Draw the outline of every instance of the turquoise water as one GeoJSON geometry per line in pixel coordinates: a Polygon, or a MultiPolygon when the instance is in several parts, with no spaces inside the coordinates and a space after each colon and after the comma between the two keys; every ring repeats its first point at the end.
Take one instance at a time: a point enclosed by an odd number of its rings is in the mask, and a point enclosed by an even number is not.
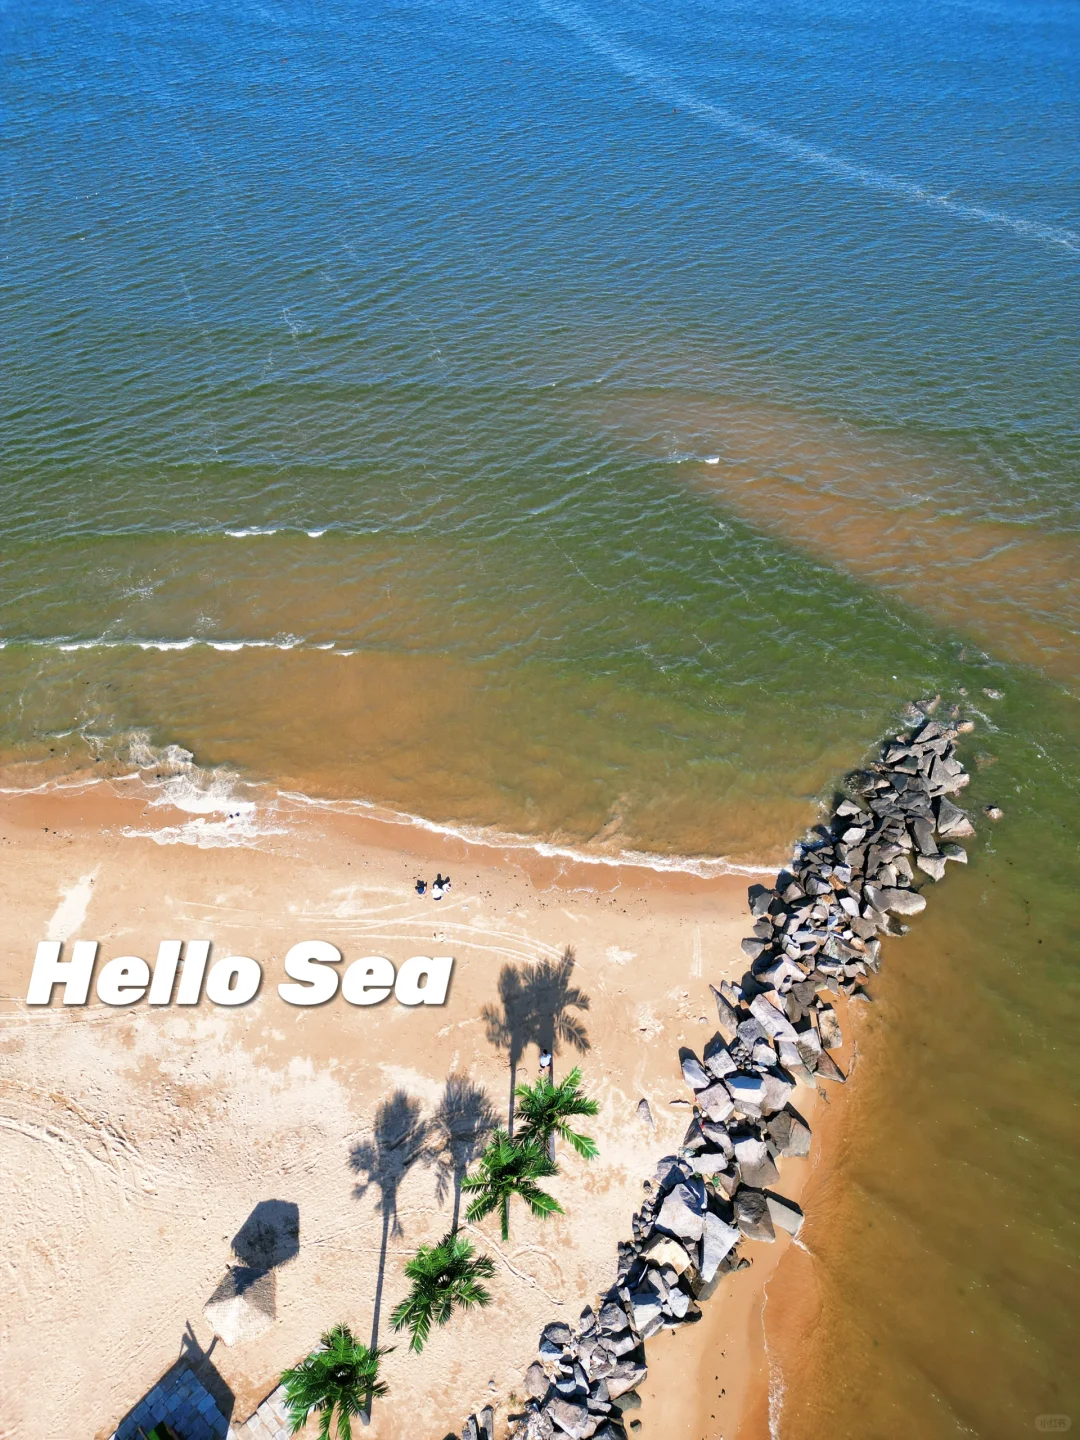
{"type": "MultiPolygon", "coordinates": [[[[262,782],[572,843],[749,861],[779,857],[825,791],[916,694],[965,698],[980,716],[978,797],[1008,811],[974,866],[936,899],[926,933],[966,885],[977,893],[949,947],[950,976],[971,1007],[962,1044],[942,1040],[942,1067],[986,1082],[1023,1055],[1053,1089],[1024,1084],[983,1156],[1002,1206],[972,1208],[959,1180],[940,1188],[971,1220],[972,1265],[1013,1241],[1001,1214],[1030,1216],[1049,1175],[1018,1156],[1075,1154],[1076,1080],[1061,1059],[1063,1013],[1075,1017],[1075,949],[1031,950],[1004,918],[1039,903],[1054,935],[1075,934],[1080,416],[1078,374],[1080,18],[1069,4],[577,5],[43,4],[4,7],[1,380],[0,755],[16,785],[93,761],[126,764],[134,733],[262,782]],[[1011,980],[1023,966],[1023,1021],[1011,980]]],[[[956,1434],[969,1392],[992,1370],[997,1399],[974,1433],[1005,1434],[1065,1405],[1036,1393],[1076,1347],[1078,1244],[1066,1212],[1052,1209],[1023,1294],[991,1274],[981,1295],[1012,1318],[932,1382],[941,1404],[921,1409],[923,1359],[942,1343],[915,1325],[885,1343],[900,1408],[870,1424],[871,1387],[830,1416],[834,1434],[956,1434]],[[1040,1278],[1062,1292],[1051,1324],[1040,1315],[1040,1278]]],[[[888,1042],[903,1047],[920,1022],[917,995],[890,980],[888,1042]]],[[[835,1329],[863,1334],[870,1301],[837,1280],[835,1329]]],[[[917,1144],[950,1154],[944,1100],[930,1096],[917,1144]]],[[[910,1261],[928,1298],[953,1282],[930,1244],[910,1261]]],[[[872,1247],[859,1258],[886,1309],[898,1284],[872,1247]]],[[[819,1353],[806,1395],[834,1393],[837,1355],[819,1353]]],[[[900,1213],[904,1167],[881,1203],[900,1213]]]]}

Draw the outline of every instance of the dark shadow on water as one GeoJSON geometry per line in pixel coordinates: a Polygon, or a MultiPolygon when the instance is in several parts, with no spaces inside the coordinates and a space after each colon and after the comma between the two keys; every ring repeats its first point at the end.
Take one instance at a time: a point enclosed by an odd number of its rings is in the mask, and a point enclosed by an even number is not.
{"type": "Polygon", "coordinates": [[[457,1229],[460,1215],[461,1183],[469,1167],[482,1151],[488,1137],[498,1123],[498,1117],[487,1092],[463,1075],[455,1074],[448,1077],[443,1094],[429,1124],[426,1160],[435,1168],[436,1196],[440,1206],[452,1191],[453,1197],[452,1231],[457,1229]]]}
{"type": "Polygon", "coordinates": [[[533,965],[505,965],[498,976],[499,1006],[485,1006],[481,1013],[486,1029],[486,1038],[495,1048],[507,1051],[510,1068],[510,1096],[507,1127],[513,1135],[514,1103],[518,1066],[527,1046],[532,1044],[557,1056],[565,1045],[583,1054],[590,1049],[587,1033],[577,1011],[588,1011],[590,999],[573,981],[575,958],[573,948],[568,946],[559,961],[542,960],[533,965]]]}
{"type": "Polygon", "coordinates": [[[402,1233],[397,1211],[398,1188],[409,1169],[425,1156],[428,1131],[427,1123],[421,1119],[419,1102],[400,1089],[378,1107],[370,1139],[355,1146],[349,1156],[349,1168],[359,1177],[353,1194],[360,1199],[373,1187],[379,1191],[377,1206],[382,1215],[382,1232],[372,1329],[371,1348],[377,1346],[389,1235],[402,1233]]]}

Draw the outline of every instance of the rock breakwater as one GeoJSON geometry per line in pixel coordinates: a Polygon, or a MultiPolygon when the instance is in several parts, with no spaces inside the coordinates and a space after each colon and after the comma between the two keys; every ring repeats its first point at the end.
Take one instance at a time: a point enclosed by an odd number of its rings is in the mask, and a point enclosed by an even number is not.
{"type": "MultiPolygon", "coordinates": [[[[834,1001],[869,1002],[866,985],[881,963],[881,937],[905,934],[905,921],[927,905],[919,883],[942,880],[949,862],[967,863],[960,840],[975,833],[970,818],[952,799],[971,778],[954,752],[958,735],[974,727],[954,712],[949,723],[934,719],[935,701],[909,709],[910,728],[883,742],[877,758],[849,776],[830,817],[807,833],[772,886],[754,885],[748,892],[754,932],[742,942],[749,966],[740,983],[713,987],[719,1028],[700,1056],[684,1048],[679,1057],[683,1077],[693,1096],[694,1114],[678,1153],[661,1159],[632,1223],[632,1238],[618,1245],[617,1271],[611,1288],[583,1311],[576,1326],[554,1321],[542,1331],[537,1358],[525,1373],[526,1405],[509,1419],[507,1434],[517,1440],[624,1440],[647,1372],[645,1344],[657,1332],[695,1322],[724,1275],[751,1262],[741,1252],[745,1241],[772,1242],[778,1228],[797,1235],[803,1211],[777,1189],[784,1160],[808,1155],[812,1132],[795,1105],[799,1088],[846,1080],[831,1053],[842,1046],[841,1024],[834,1001]]],[[[494,1435],[494,1414],[488,1406],[463,1426],[462,1440],[494,1435]]]]}

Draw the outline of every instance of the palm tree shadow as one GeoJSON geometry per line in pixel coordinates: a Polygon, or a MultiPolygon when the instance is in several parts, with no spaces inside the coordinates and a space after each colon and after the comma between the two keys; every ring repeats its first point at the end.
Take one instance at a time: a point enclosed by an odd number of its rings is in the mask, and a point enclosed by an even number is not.
{"type": "Polygon", "coordinates": [[[354,1188],[355,1198],[361,1198],[373,1187],[380,1193],[375,1207],[382,1213],[382,1231],[372,1330],[371,1349],[377,1346],[388,1243],[391,1234],[402,1235],[397,1206],[399,1188],[406,1174],[415,1162],[425,1155],[428,1124],[421,1119],[419,1102],[399,1088],[389,1099],[381,1103],[376,1113],[371,1139],[354,1146],[349,1157],[349,1167],[359,1178],[354,1188]]]}
{"type": "Polygon", "coordinates": [[[449,1193],[453,1194],[452,1232],[458,1230],[461,1196],[461,1183],[470,1165],[480,1155],[487,1138],[497,1125],[498,1118],[487,1092],[464,1075],[453,1074],[448,1077],[442,1097],[429,1125],[429,1142],[426,1159],[435,1169],[437,1202],[441,1205],[449,1193]]]}
{"type": "Polygon", "coordinates": [[[510,1066],[509,1134],[513,1135],[514,1103],[518,1066],[527,1046],[532,1043],[556,1056],[567,1046],[584,1055],[591,1046],[584,1025],[575,1011],[588,1011],[590,999],[572,980],[576,962],[573,948],[568,945],[559,961],[542,960],[531,966],[504,965],[500,973],[498,983],[500,1006],[485,1006],[481,1012],[488,1042],[496,1048],[507,1052],[510,1066]]]}

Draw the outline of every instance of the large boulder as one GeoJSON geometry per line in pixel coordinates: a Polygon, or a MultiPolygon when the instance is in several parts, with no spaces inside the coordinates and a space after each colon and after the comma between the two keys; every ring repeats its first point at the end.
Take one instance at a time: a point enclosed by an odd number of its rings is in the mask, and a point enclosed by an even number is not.
{"type": "Polygon", "coordinates": [[[769,1118],[766,1127],[766,1131],[780,1155],[787,1157],[804,1157],[809,1154],[811,1135],[810,1129],[800,1117],[789,1109],[769,1118]]]}
{"type": "Polygon", "coordinates": [[[776,1167],[764,1142],[755,1136],[741,1136],[735,1139],[734,1152],[741,1178],[745,1184],[761,1188],[776,1183],[779,1177],[776,1167]]]}
{"type": "Polygon", "coordinates": [[[689,1087],[696,1091],[706,1090],[713,1082],[713,1078],[705,1070],[696,1057],[691,1052],[682,1058],[681,1064],[682,1076],[689,1087]]]}
{"type": "Polygon", "coordinates": [[[786,1016],[764,995],[757,995],[750,1003],[751,1013],[761,1026],[766,1036],[773,1040],[784,1039],[791,1040],[795,1039],[795,1032],[786,1016]]]}
{"type": "Polygon", "coordinates": [[[968,816],[964,811],[943,797],[937,804],[937,829],[940,837],[955,840],[974,835],[974,829],[968,816]]]}
{"type": "Polygon", "coordinates": [[[705,1218],[705,1226],[701,1243],[699,1268],[703,1282],[708,1283],[714,1278],[720,1265],[738,1241],[740,1234],[739,1230],[727,1224],[718,1216],[710,1211],[705,1218]]]}
{"type": "Polygon", "coordinates": [[[641,1251],[641,1256],[659,1268],[669,1264],[680,1274],[691,1265],[691,1258],[686,1249],[679,1241],[667,1235],[655,1233],[641,1251]]]}
{"type": "Polygon", "coordinates": [[[842,1047],[842,1033],[839,1021],[834,1008],[829,1005],[823,1005],[817,1010],[818,1033],[822,1046],[826,1049],[837,1049],[842,1047]]]}
{"type": "Polygon", "coordinates": [[[770,1194],[766,1196],[767,1209],[774,1226],[784,1229],[793,1236],[797,1235],[802,1225],[804,1217],[800,1207],[796,1203],[781,1196],[770,1194]]]}
{"type": "Polygon", "coordinates": [[[539,1362],[533,1362],[525,1372],[524,1381],[524,1387],[527,1395],[535,1399],[542,1399],[547,1393],[549,1386],[548,1379],[543,1367],[539,1362]]]}
{"type": "Polygon", "coordinates": [[[643,1340],[660,1328],[662,1321],[662,1302],[660,1294],[650,1286],[631,1292],[630,1297],[634,1327],[643,1340]]]}
{"type": "Polygon", "coordinates": [[[732,1114],[734,1106],[731,1096],[725,1084],[717,1081],[705,1089],[697,1092],[696,1101],[710,1121],[719,1123],[725,1120],[732,1114]]]}
{"type": "Polygon", "coordinates": [[[736,1035],[740,1017],[737,1012],[721,992],[714,987],[710,985],[717,1007],[719,1027],[724,1040],[730,1042],[736,1035]]]}
{"type": "Polygon", "coordinates": [[[607,1377],[606,1382],[609,1394],[613,1401],[629,1391],[637,1388],[647,1375],[647,1369],[643,1362],[630,1356],[625,1356],[619,1360],[612,1375],[607,1377]]]}
{"type": "Polygon", "coordinates": [[[563,1397],[556,1397],[545,1406],[557,1428],[573,1440],[583,1440],[594,1432],[595,1420],[589,1411],[586,1404],[563,1397]]]}
{"type": "Polygon", "coordinates": [[[736,1222],[742,1233],[751,1239],[771,1242],[775,1240],[775,1233],[766,1198],[762,1191],[741,1187],[736,1193],[734,1201],[736,1222]]]}
{"type": "Polygon", "coordinates": [[[703,1214],[705,1207],[704,1185],[695,1177],[696,1183],[685,1183],[677,1185],[665,1198],[656,1220],[656,1227],[680,1240],[694,1242],[700,1239],[704,1225],[703,1214]]]}
{"type": "Polygon", "coordinates": [[[760,1076],[746,1072],[737,1072],[725,1078],[725,1084],[735,1105],[744,1112],[760,1110],[765,1091],[764,1083],[760,1076]]]}
{"type": "Polygon", "coordinates": [[[880,892],[882,906],[878,907],[897,914],[910,915],[921,913],[926,907],[926,898],[915,890],[891,887],[883,887],[880,892]]]}

